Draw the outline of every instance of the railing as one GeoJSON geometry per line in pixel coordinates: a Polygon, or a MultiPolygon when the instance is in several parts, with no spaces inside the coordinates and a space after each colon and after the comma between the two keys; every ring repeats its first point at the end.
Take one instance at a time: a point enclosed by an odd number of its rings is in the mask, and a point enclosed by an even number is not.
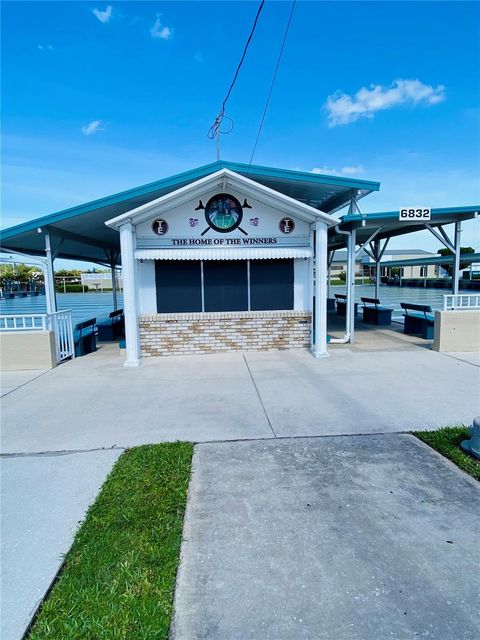
{"type": "Polygon", "coordinates": [[[72,314],[71,309],[67,311],[59,311],[48,315],[48,328],[55,332],[55,342],[56,346],[57,364],[70,357],[75,358],[75,350],[72,319],[72,314]]]}
{"type": "Polygon", "coordinates": [[[58,364],[66,359],[75,357],[75,350],[73,328],[71,309],[48,314],[6,315],[0,316],[0,331],[21,331],[50,330],[54,332],[55,338],[56,358],[58,364]]]}
{"type": "Polygon", "coordinates": [[[29,315],[4,315],[0,316],[0,331],[9,331],[16,330],[14,331],[35,330],[46,330],[48,325],[47,314],[31,314],[29,315]]]}
{"type": "Polygon", "coordinates": [[[469,310],[480,309],[480,294],[449,294],[443,296],[444,300],[444,310],[469,310]]]}

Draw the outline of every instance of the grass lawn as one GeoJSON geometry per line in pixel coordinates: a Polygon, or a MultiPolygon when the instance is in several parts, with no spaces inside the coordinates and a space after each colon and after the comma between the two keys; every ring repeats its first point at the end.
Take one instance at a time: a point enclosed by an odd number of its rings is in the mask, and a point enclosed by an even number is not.
{"type": "Polygon", "coordinates": [[[460,468],[476,479],[480,481],[480,462],[465,452],[460,447],[460,442],[465,439],[468,439],[469,435],[467,427],[463,426],[457,427],[448,427],[433,431],[414,432],[414,435],[442,454],[453,462],[460,468]]]}
{"type": "Polygon", "coordinates": [[[119,459],[104,484],[95,502],[90,508],[69,552],[60,576],[38,615],[29,636],[29,640],[51,639],[58,640],[148,640],[167,639],[173,604],[173,594],[180,549],[183,520],[190,474],[193,445],[186,443],[166,443],[157,445],[139,447],[125,451],[119,459]]]}

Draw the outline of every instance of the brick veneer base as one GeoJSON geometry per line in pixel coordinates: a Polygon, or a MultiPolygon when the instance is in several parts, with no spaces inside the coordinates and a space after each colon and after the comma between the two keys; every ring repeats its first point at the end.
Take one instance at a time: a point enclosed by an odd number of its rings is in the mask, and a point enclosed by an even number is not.
{"type": "Polygon", "coordinates": [[[247,312],[185,313],[140,315],[139,320],[141,352],[142,357],[187,354],[202,354],[245,350],[252,351],[298,349],[310,348],[311,313],[304,311],[253,311],[247,312]]]}

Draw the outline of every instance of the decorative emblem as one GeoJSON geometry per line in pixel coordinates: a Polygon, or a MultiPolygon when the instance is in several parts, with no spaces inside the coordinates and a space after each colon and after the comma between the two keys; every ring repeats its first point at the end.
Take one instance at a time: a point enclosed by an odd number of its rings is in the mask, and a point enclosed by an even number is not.
{"type": "Polygon", "coordinates": [[[285,217],[280,220],[279,224],[279,228],[281,232],[285,234],[289,234],[293,232],[295,228],[295,223],[293,219],[289,217],[285,217]]]}
{"type": "Polygon", "coordinates": [[[249,221],[252,226],[257,227],[259,223],[259,218],[257,217],[251,217],[249,221]]]}
{"type": "Polygon", "coordinates": [[[166,220],[164,219],[158,218],[160,219],[155,219],[152,223],[151,227],[153,232],[158,236],[162,236],[168,233],[169,227],[169,226],[166,220]]]}
{"type": "Polygon", "coordinates": [[[243,207],[253,208],[244,199],[244,205],[242,206],[237,198],[229,194],[221,193],[210,198],[205,207],[200,199],[195,211],[204,209],[205,213],[205,217],[208,227],[202,232],[202,236],[207,233],[210,228],[220,233],[228,233],[238,228],[243,234],[248,235],[246,231],[240,227],[243,217],[243,207]]]}
{"type": "Polygon", "coordinates": [[[189,220],[190,227],[196,227],[198,224],[198,220],[199,219],[190,217],[189,220]]]}

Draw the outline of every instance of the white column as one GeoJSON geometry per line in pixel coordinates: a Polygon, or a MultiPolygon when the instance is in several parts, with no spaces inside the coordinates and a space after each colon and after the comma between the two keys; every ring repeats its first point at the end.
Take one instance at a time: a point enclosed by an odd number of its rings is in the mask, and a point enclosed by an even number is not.
{"type": "Polygon", "coordinates": [[[461,231],[462,231],[460,222],[456,222],[455,224],[454,255],[454,261],[452,277],[452,292],[454,295],[458,295],[459,291],[460,260],[461,246],[461,231]]]}
{"type": "Polygon", "coordinates": [[[328,265],[327,234],[327,225],[321,221],[317,221],[315,225],[315,338],[314,357],[328,357],[327,348],[327,269],[328,265]]]}
{"type": "Polygon", "coordinates": [[[374,248],[375,268],[375,298],[379,299],[379,287],[381,274],[380,261],[380,244],[378,240],[375,240],[374,244],[374,248]]]}
{"type": "Polygon", "coordinates": [[[347,297],[346,312],[346,331],[350,338],[350,343],[353,344],[354,340],[355,321],[354,314],[355,290],[355,258],[356,236],[356,230],[354,227],[347,239],[347,270],[346,279],[347,289],[346,293],[347,297]]]}
{"type": "Polygon", "coordinates": [[[308,309],[311,313],[311,350],[313,354],[314,348],[314,333],[315,329],[314,324],[314,279],[315,263],[314,250],[315,250],[313,238],[314,238],[314,223],[310,227],[310,247],[312,252],[312,256],[309,260],[309,271],[308,292],[308,296],[309,304],[308,309]]]}
{"type": "Polygon", "coordinates": [[[118,309],[117,294],[116,268],[115,263],[112,262],[111,267],[112,292],[113,304],[113,310],[115,311],[118,309]]]}
{"type": "Polygon", "coordinates": [[[57,305],[55,287],[54,269],[52,252],[51,248],[49,231],[45,231],[45,238],[46,262],[46,269],[44,272],[46,301],[47,313],[55,313],[57,310],[57,305]]]}
{"type": "Polygon", "coordinates": [[[126,352],[127,358],[123,366],[139,366],[140,362],[140,347],[137,306],[136,283],[136,273],[134,252],[135,250],[135,229],[131,223],[126,223],[120,227],[120,236],[124,301],[125,332],[126,340],[126,352]]]}

